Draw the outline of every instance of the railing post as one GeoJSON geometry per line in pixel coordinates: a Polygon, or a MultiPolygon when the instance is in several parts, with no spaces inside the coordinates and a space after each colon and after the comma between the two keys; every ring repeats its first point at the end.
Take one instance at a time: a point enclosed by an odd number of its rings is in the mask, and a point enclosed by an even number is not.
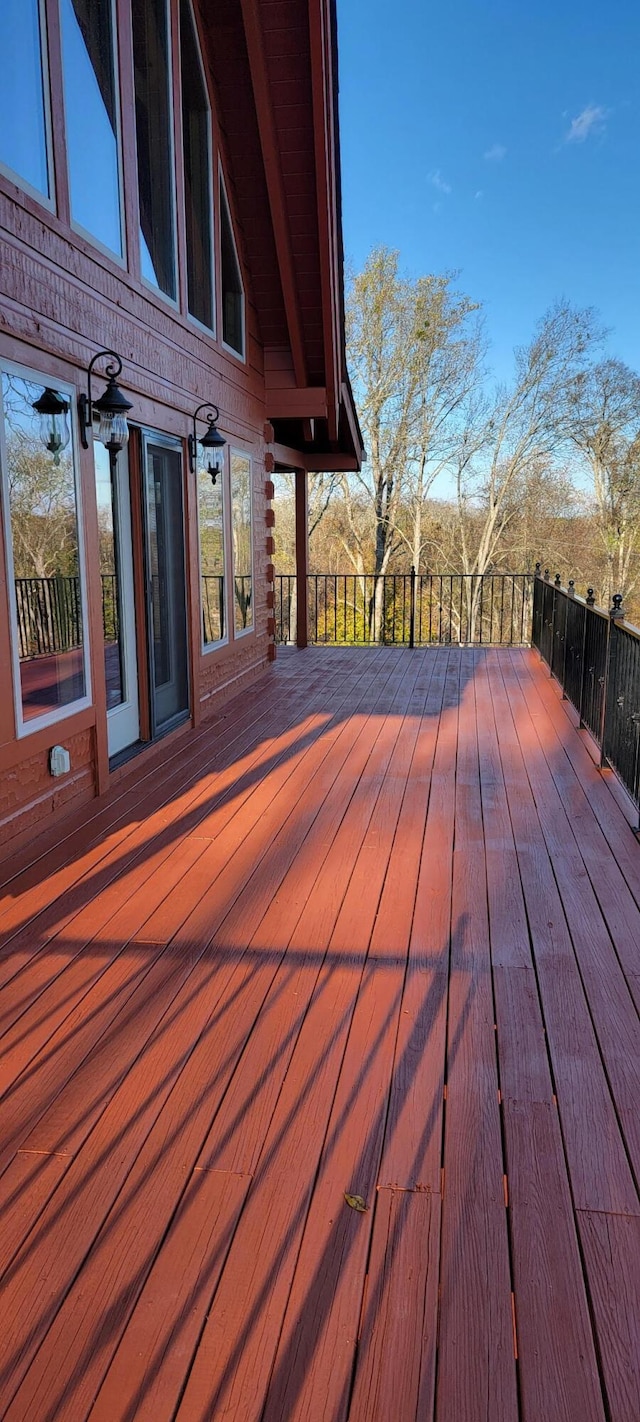
{"type": "Polygon", "coordinates": [[[415,646],[415,622],[416,600],[416,570],[414,565],[412,565],[410,575],[410,626],[409,645],[412,650],[415,646]]]}
{"type": "MultiPolygon", "coordinates": [[[[566,669],[567,657],[568,637],[567,633],[569,616],[569,610],[567,605],[565,624],[565,631],[562,670],[562,700],[567,699],[566,686],[566,669]]],[[[567,598],[575,598],[575,579],[569,579],[567,590],[567,598]]]]}
{"type": "Polygon", "coordinates": [[[308,643],[308,590],[307,585],[308,571],[308,488],[307,471],[303,469],[295,469],[296,560],[297,591],[296,612],[296,642],[299,649],[307,648],[308,643]]]}
{"type": "Polygon", "coordinates": [[[615,626],[616,621],[624,618],[621,593],[613,595],[608,624],[603,703],[601,727],[601,742],[600,769],[604,768],[607,762],[606,749],[606,739],[608,727],[610,723],[615,687],[616,656],[617,648],[615,626]]]}
{"type": "MultiPolygon", "coordinates": [[[[553,593],[551,629],[549,664],[549,669],[550,677],[553,677],[553,666],[554,654],[555,632],[557,593],[557,589],[560,584],[560,575],[557,573],[554,580],[553,593]]],[[[545,570],[545,578],[549,581],[549,569],[545,570]]]]}
{"type": "Polygon", "coordinates": [[[583,630],[581,672],[581,678],[579,704],[579,728],[583,729],[585,724],[583,715],[584,705],[584,696],[586,676],[586,648],[588,621],[590,613],[589,609],[595,605],[595,596],[593,587],[588,587],[585,602],[585,613],[583,630]]]}

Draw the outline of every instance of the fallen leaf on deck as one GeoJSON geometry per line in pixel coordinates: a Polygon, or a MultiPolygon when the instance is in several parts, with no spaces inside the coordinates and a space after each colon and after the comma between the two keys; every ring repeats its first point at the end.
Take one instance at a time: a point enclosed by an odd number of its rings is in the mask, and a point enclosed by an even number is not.
{"type": "Polygon", "coordinates": [[[347,1204],[353,1209],[359,1212],[366,1212],[367,1208],[365,1200],[359,1195],[353,1195],[345,1192],[344,1198],[347,1204]]]}

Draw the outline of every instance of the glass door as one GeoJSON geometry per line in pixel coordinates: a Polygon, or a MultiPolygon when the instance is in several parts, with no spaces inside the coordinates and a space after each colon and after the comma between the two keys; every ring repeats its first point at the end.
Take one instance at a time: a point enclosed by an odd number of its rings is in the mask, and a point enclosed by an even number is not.
{"type": "Polygon", "coordinates": [[[189,711],[186,590],[181,446],[176,442],[156,435],[144,434],[144,469],[151,710],[152,735],[161,734],[183,719],[189,711]]]}
{"type": "Polygon", "coordinates": [[[138,741],[140,732],[138,679],[129,475],[126,449],[112,462],[106,448],[96,440],[94,447],[100,550],[100,562],[109,756],[113,757],[138,741]]]}

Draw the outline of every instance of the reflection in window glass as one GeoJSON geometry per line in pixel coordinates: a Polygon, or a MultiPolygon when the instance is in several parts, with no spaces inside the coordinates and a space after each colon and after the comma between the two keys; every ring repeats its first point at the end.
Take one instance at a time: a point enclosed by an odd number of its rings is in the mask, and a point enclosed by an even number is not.
{"type": "Polygon", "coordinates": [[[180,17],[181,49],[181,74],[188,294],[188,312],[210,329],[213,325],[212,247],[211,226],[211,163],[210,110],[201,67],[199,51],[189,0],[181,0],[180,17]]]}
{"type": "Polygon", "coordinates": [[[43,71],[39,0],[4,0],[0,8],[4,59],[0,88],[0,161],[36,190],[46,196],[50,196],[47,157],[43,71]]]}
{"type": "Polygon", "coordinates": [[[244,357],[244,294],[228,205],[223,183],[220,182],[221,263],[223,342],[241,356],[244,357]]]}
{"type": "Polygon", "coordinates": [[[132,4],[139,201],[141,231],[140,235],[142,273],[147,280],[172,298],[176,298],[176,288],[171,127],[170,76],[167,5],[165,0],[133,0],[132,4]]]}
{"type": "Polygon", "coordinates": [[[110,250],[122,255],[116,87],[112,19],[112,0],[61,0],[62,39],[67,150],[72,218],[110,250]]]}
{"type": "Polygon", "coordinates": [[[123,647],[121,633],[117,489],[115,474],[108,452],[104,445],[96,440],[94,446],[99,539],[106,691],[108,711],[121,704],[126,700],[124,673],[123,647]]]}
{"type": "Polygon", "coordinates": [[[241,632],[253,626],[252,571],[252,527],[251,460],[247,457],[232,451],[231,456],[231,495],[234,583],[234,624],[236,632],[241,632]]]}
{"type": "Polygon", "coordinates": [[[198,469],[198,504],[203,640],[204,647],[220,642],[226,636],[225,613],[225,546],[223,512],[223,471],[217,471],[215,486],[209,469],[198,469]]]}
{"type": "Polygon", "coordinates": [[[57,447],[53,453],[43,446],[39,416],[31,407],[43,394],[43,386],[14,374],[2,372],[4,496],[7,500],[8,527],[15,589],[16,619],[14,626],[19,655],[23,720],[27,722],[51,713],[84,697],[86,692],[76,484],[72,445],[57,447]]]}

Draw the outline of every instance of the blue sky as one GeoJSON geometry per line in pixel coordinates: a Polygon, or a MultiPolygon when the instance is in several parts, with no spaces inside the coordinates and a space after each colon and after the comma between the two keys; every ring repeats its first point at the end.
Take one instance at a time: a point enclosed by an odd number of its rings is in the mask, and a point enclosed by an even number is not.
{"type": "Polygon", "coordinates": [[[635,0],[442,0],[438,5],[409,0],[338,0],[345,255],[360,267],[374,243],[399,248],[404,269],[414,274],[459,269],[458,287],[484,304],[493,367],[499,379],[509,375],[513,345],[527,342],[537,319],[557,296],[597,308],[611,332],[609,350],[640,371],[640,4],[635,0]]]}

